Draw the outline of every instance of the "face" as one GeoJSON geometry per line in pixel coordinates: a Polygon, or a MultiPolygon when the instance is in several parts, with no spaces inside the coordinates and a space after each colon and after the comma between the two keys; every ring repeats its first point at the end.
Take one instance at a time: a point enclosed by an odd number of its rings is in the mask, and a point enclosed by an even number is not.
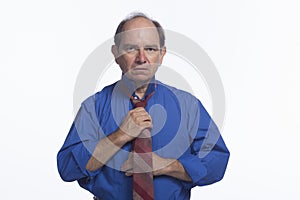
{"type": "Polygon", "coordinates": [[[159,41],[159,36],[156,28],[154,24],[150,21],[144,18],[141,17],[130,20],[124,26],[124,32],[121,33],[121,39],[119,47],[115,46],[112,47],[112,51],[115,57],[116,62],[118,63],[123,73],[131,80],[138,83],[145,83],[149,82],[156,72],[158,68],[161,64],[166,51],[165,47],[161,49],[159,41]]]}

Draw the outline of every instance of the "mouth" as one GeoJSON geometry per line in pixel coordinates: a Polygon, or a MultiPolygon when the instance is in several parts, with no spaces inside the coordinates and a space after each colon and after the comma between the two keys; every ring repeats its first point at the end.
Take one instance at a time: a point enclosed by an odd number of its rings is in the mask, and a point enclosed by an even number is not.
{"type": "Polygon", "coordinates": [[[134,67],[133,70],[141,71],[146,70],[148,70],[148,68],[144,66],[136,66],[138,67],[134,67]]]}
{"type": "Polygon", "coordinates": [[[147,72],[150,70],[146,67],[139,67],[141,66],[133,68],[133,72],[137,73],[142,72],[140,73],[147,72]]]}
{"type": "Polygon", "coordinates": [[[131,74],[135,76],[145,76],[149,75],[149,69],[145,67],[136,67],[132,69],[131,74]]]}

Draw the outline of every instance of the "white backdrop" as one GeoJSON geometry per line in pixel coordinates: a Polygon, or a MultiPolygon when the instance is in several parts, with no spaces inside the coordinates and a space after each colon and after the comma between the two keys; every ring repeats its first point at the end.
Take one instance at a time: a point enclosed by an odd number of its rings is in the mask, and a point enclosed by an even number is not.
{"type": "MultiPolygon", "coordinates": [[[[1,164],[0,199],[10,200],[19,199],[42,200],[65,199],[79,200],[91,199],[91,195],[82,189],[75,183],[66,183],[61,180],[56,169],[56,155],[64,140],[73,120],[73,94],[76,78],[83,63],[90,53],[103,42],[112,36],[119,22],[129,13],[136,10],[143,11],[159,21],[165,28],[181,33],[195,41],[206,51],[217,67],[224,85],[226,97],[226,120],[222,130],[222,134],[231,153],[231,157],[225,177],[221,182],[210,186],[193,188],[192,199],[241,199],[245,200],[262,199],[300,199],[299,187],[300,167],[298,152],[300,152],[299,120],[300,82],[297,78],[300,74],[300,45],[299,6],[296,0],[233,0],[223,1],[219,0],[207,1],[142,1],[138,0],[124,1],[76,1],[66,0],[54,1],[14,0],[0,3],[0,81],[1,101],[0,108],[1,138],[0,142],[1,164]]],[[[199,97],[210,111],[210,102],[206,95],[199,97]]],[[[119,72],[111,77],[120,77],[119,72]]]]}

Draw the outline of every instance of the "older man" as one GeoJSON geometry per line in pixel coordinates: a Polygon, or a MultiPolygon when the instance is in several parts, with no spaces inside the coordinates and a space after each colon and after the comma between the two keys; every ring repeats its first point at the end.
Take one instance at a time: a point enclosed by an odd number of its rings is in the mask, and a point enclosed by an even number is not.
{"type": "Polygon", "coordinates": [[[58,169],[63,180],[68,181],[77,180],[80,185],[94,194],[96,198],[105,200],[118,199],[190,199],[190,188],[214,183],[222,179],[228,162],[229,153],[216,126],[199,100],[188,93],[162,83],[155,79],[155,74],[162,63],[166,50],[164,32],[160,24],[141,13],[137,13],[122,21],[118,26],[115,37],[115,44],[111,47],[116,62],[122,70],[122,77],[120,81],[106,87],[83,102],[64,144],[58,154],[58,169]],[[212,143],[207,138],[213,135],[219,138],[212,143]]]}

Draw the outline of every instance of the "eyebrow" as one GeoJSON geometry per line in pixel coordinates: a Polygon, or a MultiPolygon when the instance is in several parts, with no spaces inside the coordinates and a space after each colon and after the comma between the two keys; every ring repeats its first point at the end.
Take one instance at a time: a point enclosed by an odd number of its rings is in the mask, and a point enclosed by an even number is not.
{"type": "Polygon", "coordinates": [[[145,45],[144,49],[145,48],[157,48],[158,50],[159,46],[157,44],[154,44],[150,45],[145,45]]]}
{"type": "MultiPolygon", "coordinates": [[[[142,48],[159,48],[159,45],[155,44],[150,44],[152,45],[146,45],[142,48]]],[[[139,46],[134,44],[125,44],[124,43],[123,48],[130,47],[139,48],[139,46]]]]}
{"type": "Polygon", "coordinates": [[[127,47],[136,47],[134,48],[138,47],[138,45],[132,44],[125,44],[122,46],[126,48],[127,47]]]}

